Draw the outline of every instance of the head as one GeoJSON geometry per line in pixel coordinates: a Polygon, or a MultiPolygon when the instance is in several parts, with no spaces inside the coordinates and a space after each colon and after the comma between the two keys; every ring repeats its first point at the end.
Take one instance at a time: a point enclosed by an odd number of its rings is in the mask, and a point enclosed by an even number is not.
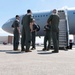
{"type": "Polygon", "coordinates": [[[52,12],[56,14],[57,12],[57,10],[55,8],[52,12]]]}
{"type": "Polygon", "coordinates": [[[27,11],[27,14],[32,14],[32,12],[29,8],[27,11]]]}
{"type": "Polygon", "coordinates": [[[72,42],[72,40],[69,41],[72,42]]]}
{"type": "Polygon", "coordinates": [[[19,15],[16,15],[16,19],[20,20],[18,19],[20,18],[19,15]]]}

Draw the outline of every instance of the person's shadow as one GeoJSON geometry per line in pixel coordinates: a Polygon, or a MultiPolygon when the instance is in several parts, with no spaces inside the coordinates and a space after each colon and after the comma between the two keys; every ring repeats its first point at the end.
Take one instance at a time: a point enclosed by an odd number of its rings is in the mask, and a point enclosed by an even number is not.
{"type": "Polygon", "coordinates": [[[0,50],[0,52],[4,52],[8,54],[20,54],[25,52],[18,51],[8,50],[7,50],[0,50]]]}

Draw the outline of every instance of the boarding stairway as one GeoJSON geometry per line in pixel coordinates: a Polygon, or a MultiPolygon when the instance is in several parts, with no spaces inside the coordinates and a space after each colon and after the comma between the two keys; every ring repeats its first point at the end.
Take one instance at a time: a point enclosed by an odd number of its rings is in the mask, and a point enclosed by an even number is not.
{"type": "MultiPolygon", "coordinates": [[[[64,48],[65,50],[68,46],[68,35],[69,37],[68,30],[67,26],[68,28],[67,23],[67,22],[66,18],[65,13],[64,11],[58,11],[58,14],[60,18],[59,27],[59,48],[64,48]]],[[[50,43],[53,44],[53,42],[50,43]]]]}

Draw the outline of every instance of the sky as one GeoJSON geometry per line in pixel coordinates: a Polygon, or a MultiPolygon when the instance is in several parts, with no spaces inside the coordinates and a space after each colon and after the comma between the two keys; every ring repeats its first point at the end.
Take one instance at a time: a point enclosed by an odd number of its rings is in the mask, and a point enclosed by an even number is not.
{"type": "Polygon", "coordinates": [[[27,9],[31,9],[34,14],[35,10],[36,12],[40,11],[44,11],[49,10],[49,11],[55,8],[57,9],[66,8],[64,7],[73,8],[75,7],[75,0],[0,0],[0,36],[6,35],[10,35],[8,33],[4,32],[1,28],[3,24],[11,18],[15,17],[16,14],[21,15],[26,13],[27,9]]]}

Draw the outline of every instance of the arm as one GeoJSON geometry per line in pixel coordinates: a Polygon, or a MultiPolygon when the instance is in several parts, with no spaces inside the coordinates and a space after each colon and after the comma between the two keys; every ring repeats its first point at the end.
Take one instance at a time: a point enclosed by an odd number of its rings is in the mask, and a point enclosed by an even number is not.
{"type": "Polygon", "coordinates": [[[20,27],[17,27],[19,34],[20,32],[20,27]]]}
{"type": "Polygon", "coordinates": [[[33,30],[33,22],[30,22],[30,29],[32,33],[33,30]]]}
{"type": "Polygon", "coordinates": [[[11,27],[12,27],[13,31],[14,29],[15,21],[14,21],[11,27]]]}
{"type": "Polygon", "coordinates": [[[24,18],[23,16],[21,23],[23,26],[23,18],[24,18]]]}
{"type": "Polygon", "coordinates": [[[47,21],[47,24],[51,24],[52,19],[52,15],[51,14],[47,21]]]}
{"type": "Polygon", "coordinates": [[[19,33],[20,33],[20,22],[16,22],[16,26],[19,33]]]}
{"type": "Polygon", "coordinates": [[[16,21],[14,21],[11,27],[14,28],[15,22],[16,21]]]}
{"type": "Polygon", "coordinates": [[[31,15],[29,15],[30,19],[30,29],[32,33],[33,30],[33,19],[31,15]]]}

